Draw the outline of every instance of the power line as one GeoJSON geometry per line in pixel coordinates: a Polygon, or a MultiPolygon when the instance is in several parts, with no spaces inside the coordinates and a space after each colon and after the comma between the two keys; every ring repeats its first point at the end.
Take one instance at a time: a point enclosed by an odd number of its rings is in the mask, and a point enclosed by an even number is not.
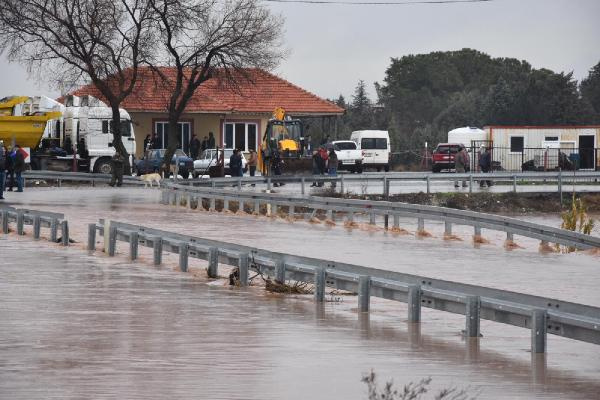
{"type": "Polygon", "coordinates": [[[495,0],[433,0],[403,1],[376,1],[372,2],[362,1],[353,1],[331,0],[262,0],[266,2],[281,3],[291,3],[314,4],[326,4],[349,5],[412,5],[435,4],[473,3],[491,2],[495,0]]]}

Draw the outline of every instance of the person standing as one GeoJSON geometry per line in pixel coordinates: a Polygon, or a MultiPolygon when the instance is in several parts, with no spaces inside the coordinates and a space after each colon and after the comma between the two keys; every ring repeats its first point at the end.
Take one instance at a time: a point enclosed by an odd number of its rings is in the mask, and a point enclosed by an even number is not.
{"type": "MultiPolygon", "coordinates": [[[[320,175],[320,163],[321,165],[320,155],[318,151],[313,151],[312,154],[312,172],[314,176],[320,175]]],[[[311,185],[311,187],[315,187],[318,186],[318,183],[315,179],[311,185]]]]}
{"type": "Polygon", "coordinates": [[[248,164],[250,176],[253,177],[255,176],[258,160],[257,152],[253,149],[251,149],[249,159],[247,164],[248,164]]]}
{"type": "MultiPolygon", "coordinates": [[[[455,156],[455,169],[456,173],[466,173],[469,165],[469,157],[464,146],[461,145],[458,152],[455,156]]],[[[466,180],[462,180],[462,187],[468,187],[466,180]]],[[[455,188],[459,188],[458,180],[455,180],[455,185],[454,183],[455,188]]]]}
{"type": "Polygon", "coordinates": [[[7,191],[12,191],[15,184],[15,172],[14,168],[15,162],[15,152],[14,148],[9,148],[6,154],[6,165],[5,186],[9,186],[8,187],[7,191]]]}
{"type": "Polygon", "coordinates": [[[25,170],[25,160],[23,152],[19,145],[15,145],[15,156],[14,169],[15,177],[17,185],[17,192],[23,192],[23,179],[22,174],[25,170]]]}
{"type": "Polygon", "coordinates": [[[112,169],[111,180],[109,184],[112,187],[116,186],[121,188],[123,180],[123,172],[124,164],[125,160],[123,156],[117,152],[112,158],[112,169]]]}
{"type": "Polygon", "coordinates": [[[3,195],[5,186],[5,179],[6,173],[5,175],[6,167],[6,158],[7,154],[3,141],[0,140],[0,200],[4,199],[3,195]]]}
{"type": "Polygon", "coordinates": [[[189,148],[190,146],[190,157],[194,160],[198,159],[200,148],[200,142],[194,133],[193,135],[192,133],[192,139],[191,137],[189,148]]]}
{"type": "Polygon", "coordinates": [[[202,141],[201,144],[201,152],[203,153],[208,147],[208,140],[207,136],[205,136],[202,141]]]}
{"type": "MultiPolygon", "coordinates": [[[[282,173],[282,166],[283,160],[282,162],[281,156],[278,150],[279,149],[274,148],[271,154],[271,165],[274,176],[280,176],[282,173]]],[[[272,185],[276,187],[285,185],[281,182],[276,182],[272,185]]]]}
{"type": "Polygon", "coordinates": [[[144,152],[148,149],[152,141],[152,139],[151,135],[148,134],[145,138],[143,144],[143,150],[144,152]]]}
{"type": "Polygon", "coordinates": [[[152,149],[160,149],[161,147],[161,143],[160,139],[156,133],[153,133],[151,143],[152,149]]]}
{"type": "MultiPolygon", "coordinates": [[[[490,149],[486,148],[485,146],[481,146],[481,149],[479,161],[479,165],[483,173],[490,173],[491,169],[491,154],[490,149]]],[[[480,180],[480,187],[485,187],[486,183],[489,188],[493,185],[491,180],[480,180]]]]}
{"type": "MultiPolygon", "coordinates": [[[[328,159],[328,175],[333,177],[337,177],[338,159],[337,155],[335,152],[333,148],[329,150],[328,159]]],[[[332,181],[331,185],[332,189],[336,187],[336,181],[332,181]]]]}
{"type": "Polygon", "coordinates": [[[241,176],[240,172],[242,168],[242,162],[240,154],[238,149],[234,149],[232,154],[230,157],[229,164],[230,174],[232,177],[236,177],[241,176]]]}
{"type": "Polygon", "coordinates": [[[208,149],[212,149],[216,148],[215,138],[214,137],[213,132],[209,132],[209,136],[207,140],[207,147],[208,149]]]}

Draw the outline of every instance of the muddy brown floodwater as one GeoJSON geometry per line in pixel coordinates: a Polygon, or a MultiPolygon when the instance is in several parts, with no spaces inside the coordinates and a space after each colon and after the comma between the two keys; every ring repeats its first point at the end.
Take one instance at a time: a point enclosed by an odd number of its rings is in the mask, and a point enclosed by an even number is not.
{"type": "MultiPolygon", "coordinates": [[[[480,398],[597,399],[600,388],[600,347],[549,335],[547,356],[531,358],[529,330],[483,321],[479,343],[465,342],[460,334],[465,317],[424,309],[421,325],[406,323],[406,305],[373,298],[371,314],[357,315],[355,297],[330,298],[322,308],[314,304],[310,296],[284,296],[268,294],[260,287],[230,289],[222,280],[210,283],[204,278],[178,272],[169,258],[158,269],[150,265],[147,253],[134,265],[123,254],[111,259],[98,252],[92,256],[83,250],[88,223],[107,218],[269,249],[348,262],[517,291],[599,306],[600,258],[586,254],[539,254],[537,241],[516,237],[523,249],[504,251],[502,233],[483,231],[490,244],[473,247],[470,229],[457,227],[453,231],[460,240],[444,241],[442,224],[426,224],[433,237],[420,240],[412,235],[396,235],[363,227],[355,229],[259,217],[194,211],[158,205],[158,190],[73,188],[32,190],[9,196],[12,205],[66,213],[76,243],[69,248],[14,235],[0,236],[0,399],[165,399],[366,399],[366,388],[359,379],[372,368],[382,380],[393,379],[397,386],[431,376],[433,388],[466,387],[480,398]]],[[[537,216],[527,218],[556,226],[557,216],[537,216]]],[[[402,220],[402,227],[414,233],[416,221],[402,220]]]]}

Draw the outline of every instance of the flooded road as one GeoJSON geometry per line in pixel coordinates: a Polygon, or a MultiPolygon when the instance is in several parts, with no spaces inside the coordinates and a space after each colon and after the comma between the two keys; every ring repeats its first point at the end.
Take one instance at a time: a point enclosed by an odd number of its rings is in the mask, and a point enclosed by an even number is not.
{"type": "MultiPolygon", "coordinates": [[[[0,296],[0,398],[21,399],[43,398],[214,399],[366,399],[366,388],[359,379],[373,368],[382,381],[392,378],[398,386],[431,375],[434,387],[467,387],[481,398],[595,399],[600,389],[600,347],[549,335],[548,356],[531,360],[529,330],[482,321],[479,346],[463,341],[464,317],[424,309],[421,327],[406,323],[406,305],[374,299],[369,317],[356,315],[356,297],[349,296],[317,308],[310,296],[284,297],[266,294],[260,287],[233,289],[176,271],[168,263],[157,269],[145,261],[131,265],[123,255],[110,259],[100,254],[92,257],[82,250],[88,223],[107,218],[269,249],[331,259],[548,296],[599,306],[600,258],[585,254],[539,254],[536,241],[516,238],[524,248],[508,252],[502,248],[503,234],[483,231],[491,243],[475,249],[470,239],[471,229],[457,227],[454,232],[463,241],[444,241],[442,223],[425,226],[435,237],[424,239],[364,229],[345,230],[341,225],[331,227],[269,218],[194,211],[158,205],[159,191],[136,189],[85,189],[27,190],[13,206],[64,212],[77,243],[67,249],[43,241],[34,243],[29,237],[0,236],[0,296]]],[[[402,226],[413,233],[417,221],[403,220],[402,226]]]]}

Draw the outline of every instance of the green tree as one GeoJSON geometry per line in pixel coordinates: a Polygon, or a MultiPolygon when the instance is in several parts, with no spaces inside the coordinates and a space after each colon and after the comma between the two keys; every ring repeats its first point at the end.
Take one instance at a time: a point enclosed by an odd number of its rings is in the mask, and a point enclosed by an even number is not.
{"type": "Polygon", "coordinates": [[[593,123],[600,123],[600,61],[590,71],[588,76],[582,80],[580,87],[582,98],[587,107],[589,107],[592,114],[593,123]]]}
{"type": "Polygon", "coordinates": [[[366,86],[363,80],[360,80],[357,85],[351,103],[348,108],[349,125],[352,131],[353,130],[371,129],[373,126],[373,109],[371,100],[368,97],[366,90],[366,86]]]}

